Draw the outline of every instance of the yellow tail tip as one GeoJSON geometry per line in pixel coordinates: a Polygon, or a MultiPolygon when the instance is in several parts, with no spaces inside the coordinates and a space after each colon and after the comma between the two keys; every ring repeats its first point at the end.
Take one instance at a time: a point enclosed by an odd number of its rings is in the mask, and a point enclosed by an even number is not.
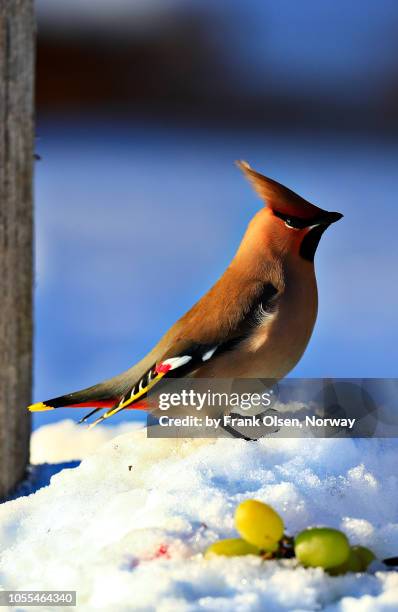
{"type": "Polygon", "coordinates": [[[43,411],[53,410],[54,408],[43,403],[44,402],[40,402],[29,406],[28,409],[30,412],[34,412],[43,411]]]}

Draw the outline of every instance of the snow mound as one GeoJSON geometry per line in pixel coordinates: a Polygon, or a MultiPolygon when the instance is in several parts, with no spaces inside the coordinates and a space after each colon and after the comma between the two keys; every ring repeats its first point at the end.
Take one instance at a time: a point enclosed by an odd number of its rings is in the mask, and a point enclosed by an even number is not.
{"type": "Polygon", "coordinates": [[[94,451],[108,441],[119,435],[123,434],[142,427],[144,423],[139,423],[123,422],[117,425],[98,426],[91,430],[71,419],[66,419],[55,423],[45,425],[33,431],[30,444],[30,460],[32,464],[50,463],[56,463],[81,459],[94,451]]]}
{"type": "Polygon", "coordinates": [[[0,579],[3,589],[77,589],[78,610],[98,610],[174,612],[208,610],[242,611],[319,610],[346,612],[392,611],[398,609],[398,573],[352,574],[332,579],[319,569],[295,568],[292,560],[264,562],[255,557],[203,559],[202,552],[217,538],[234,536],[233,515],[236,505],[243,499],[254,498],[268,502],[282,514],[289,532],[293,533],[311,524],[324,524],[344,529],[352,542],[370,546],[381,557],[397,555],[398,549],[398,506],[396,461],[398,445],[396,440],[302,439],[264,439],[256,443],[232,439],[206,440],[188,440],[146,439],[145,430],[118,436],[84,459],[77,468],[63,471],[52,477],[50,485],[29,496],[0,505],[1,556],[0,579]]]}

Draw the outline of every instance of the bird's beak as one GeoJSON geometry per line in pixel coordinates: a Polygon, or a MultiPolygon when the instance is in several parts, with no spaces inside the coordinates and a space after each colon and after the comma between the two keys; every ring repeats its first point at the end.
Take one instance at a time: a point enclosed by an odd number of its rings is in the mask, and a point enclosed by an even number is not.
{"type": "Polygon", "coordinates": [[[329,225],[343,218],[343,214],[342,214],[338,212],[326,212],[325,214],[320,217],[319,218],[317,224],[322,225],[329,225]]]}

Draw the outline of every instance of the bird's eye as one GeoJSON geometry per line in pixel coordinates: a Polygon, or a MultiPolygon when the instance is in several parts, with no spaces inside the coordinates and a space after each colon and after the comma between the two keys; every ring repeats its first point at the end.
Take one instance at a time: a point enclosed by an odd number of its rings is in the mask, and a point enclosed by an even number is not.
{"type": "Polygon", "coordinates": [[[281,219],[285,224],[285,226],[291,229],[296,229],[294,230],[302,229],[308,225],[307,221],[305,220],[300,219],[294,216],[290,217],[278,211],[274,211],[274,215],[281,219]]]}

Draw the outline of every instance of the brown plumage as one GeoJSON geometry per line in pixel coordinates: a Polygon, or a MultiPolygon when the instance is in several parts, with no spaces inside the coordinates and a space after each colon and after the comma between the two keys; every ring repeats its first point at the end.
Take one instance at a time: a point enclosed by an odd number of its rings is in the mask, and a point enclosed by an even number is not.
{"type": "Polygon", "coordinates": [[[146,357],[122,374],[92,387],[30,407],[33,411],[60,406],[82,405],[119,407],[116,411],[123,409],[126,399],[135,397],[134,392],[152,382],[159,367],[170,359],[172,365],[166,375],[227,378],[236,377],[282,378],[293,368],[303,354],[311,335],[317,315],[317,289],[313,259],[321,235],[330,224],[342,217],[341,213],[330,213],[308,202],[289,189],[255,171],[245,162],[237,163],[265,204],[250,223],[234,258],[220,279],[184,316],[175,323],[146,357]]]}

